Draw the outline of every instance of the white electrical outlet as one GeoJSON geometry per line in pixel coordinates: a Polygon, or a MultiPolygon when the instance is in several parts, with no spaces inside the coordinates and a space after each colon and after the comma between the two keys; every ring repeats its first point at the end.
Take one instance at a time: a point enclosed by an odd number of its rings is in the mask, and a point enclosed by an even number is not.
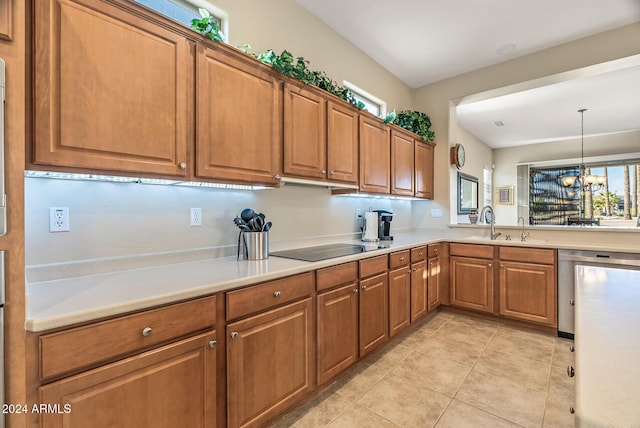
{"type": "Polygon", "coordinates": [[[193,226],[201,226],[202,224],[202,209],[200,208],[191,208],[190,219],[190,225],[193,226]]]}
{"type": "Polygon", "coordinates": [[[66,232],[70,230],[69,223],[69,207],[50,207],[49,224],[49,232],[66,232]]]}

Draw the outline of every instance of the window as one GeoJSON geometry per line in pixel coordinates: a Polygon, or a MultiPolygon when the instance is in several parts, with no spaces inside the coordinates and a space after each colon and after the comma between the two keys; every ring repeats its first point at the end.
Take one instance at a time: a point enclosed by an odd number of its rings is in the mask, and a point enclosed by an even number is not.
{"type": "Polygon", "coordinates": [[[189,27],[193,18],[201,18],[198,9],[203,8],[209,11],[216,21],[217,21],[224,36],[224,40],[228,42],[228,18],[226,12],[204,0],[135,0],[139,3],[145,6],[169,17],[189,27]]]}
{"type": "Polygon", "coordinates": [[[600,175],[606,177],[601,185],[595,184],[591,187],[581,188],[577,179],[572,186],[565,186],[561,178],[568,176],[578,176],[580,171],[579,165],[550,167],[529,167],[529,194],[530,220],[531,224],[580,225],[592,225],[632,227],[637,226],[640,174],[640,162],[636,160],[624,162],[616,162],[586,165],[586,174],[600,175]]]}
{"type": "Polygon", "coordinates": [[[488,169],[483,169],[483,206],[492,205],[492,171],[488,169]]]}
{"type": "Polygon", "coordinates": [[[379,117],[386,115],[386,103],[380,99],[365,91],[353,84],[347,81],[343,81],[343,85],[351,91],[354,96],[356,100],[361,102],[365,105],[364,109],[373,114],[379,117]]]}

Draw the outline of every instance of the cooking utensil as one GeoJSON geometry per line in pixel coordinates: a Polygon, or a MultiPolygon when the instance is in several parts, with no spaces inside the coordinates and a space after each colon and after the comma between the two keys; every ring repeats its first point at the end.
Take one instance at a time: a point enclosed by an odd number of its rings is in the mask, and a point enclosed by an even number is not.
{"type": "Polygon", "coordinates": [[[267,222],[263,225],[262,230],[263,231],[269,231],[270,227],[271,229],[272,223],[270,220],[269,222],[267,222]]]}
{"type": "Polygon", "coordinates": [[[263,231],[264,221],[262,217],[258,216],[257,216],[252,219],[252,220],[254,223],[254,230],[258,232],[261,231],[263,231]]]}
{"type": "Polygon", "coordinates": [[[242,219],[244,221],[248,223],[250,220],[256,216],[256,214],[254,210],[250,208],[247,208],[242,211],[240,216],[242,219]]]}
{"type": "Polygon", "coordinates": [[[239,225],[245,224],[244,220],[243,220],[238,216],[236,216],[233,220],[233,221],[236,226],[241,226],[239,225]]]}

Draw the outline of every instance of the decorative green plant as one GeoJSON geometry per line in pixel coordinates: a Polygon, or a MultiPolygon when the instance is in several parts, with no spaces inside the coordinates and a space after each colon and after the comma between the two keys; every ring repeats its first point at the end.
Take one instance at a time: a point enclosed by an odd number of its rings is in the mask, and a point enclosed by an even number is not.
{"type": "MultiPolygon", "coordinates": [[[[279,56],[271,49],[255,55],[250,52],[250,45],[245,44],[237,49],[254,57],[286,76],[296,79],[306,84],[313,85],[342,99],[362,110],[365,106],[362,102],[358,101],[349,89],[338,84],[334,81],[323,71],[316,71],[309,68],[309,62],[302,57],[295,57],[285,49],[279,56]]],[[[391,122],[415,133],[427,141],[434,141],[435,133],[430,130],[431,124],[429,116],[420,112],[407,110],[396,114],[395,110],[384,118],[384,124],[391,122]]],[[[207,10],[200,8],[199,12],[202,18],[192,20],[191,28],[199,32],[214,41],[223,41],[224,35],[220,30],[218,22],[213,18],[207,10]]]]}
{"type": "Polygon", "coordinates": [[[217,21],[210,14],[206,9],[199,8],[201,19],[193,19],[191,24],[191,28],[199,32],[212,40],[221,42],[224,38],[224,36],[220,29],[217,21]]]}
{"type": "Polygon", "coordinates": [[[430,130],[431,124],[430,117],[424,113],[416,111],[406,110],[397,114],[395,119],[393,119],[393,123],[420,136],[425,140],[432,141],[435,139],[435,132],[430,130]]]}

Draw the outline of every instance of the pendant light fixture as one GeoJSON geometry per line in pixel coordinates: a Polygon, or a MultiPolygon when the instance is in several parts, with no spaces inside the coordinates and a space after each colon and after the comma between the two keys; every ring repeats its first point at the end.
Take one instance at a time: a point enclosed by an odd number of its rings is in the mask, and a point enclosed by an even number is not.
{"type": "Polygon", "coordinates": [[[591,174],[586,174],[586,168],[584,162],[584,112],[588,109],[581,109],[577,111],[581,114],[581,162],[579,166],[579,175],[565,176],[561,178],[563,185],[567,187],[571,187],[578,181],[581,193],[587,190],[595,191],[600,189],[606,181],[606,176],[595,175],[591,174]]]}

